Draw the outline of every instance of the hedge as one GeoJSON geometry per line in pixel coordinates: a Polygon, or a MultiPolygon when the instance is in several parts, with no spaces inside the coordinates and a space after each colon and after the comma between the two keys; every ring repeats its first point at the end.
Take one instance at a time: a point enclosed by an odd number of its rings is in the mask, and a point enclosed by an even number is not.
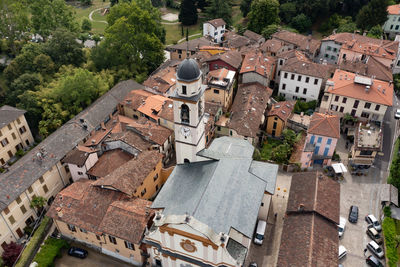
{"type": "Polygon", "coordinates": [[[63,248],[68,248],[69,246],[68,242],[66,240],[49,237],[44,243],[41,247],[41,248],[39,252],[35,257],[33,261],[38,263],[38,266],[43,267],[55,266],[54,265],[54,261],[56,257],[60,257],[61,255],[61,251],[59,251],[63,248]]]}
{"type": "Polygon", "coordinates": [[[390,267],[397,267],[398,257],[395,238],[396,234],[396,229],[395,222],[393,218],[385,217],[382,224],[384,238],[385,238],[386,251],[386,255],[390,267]]]}
{"type": "Polygon", "coordinates": [[[48,227],[51,223],[51,221],[49,217],[44,217],[41,223],[33,235],[23,251],[21,256],[18,261],[15,267],[23,267],[29,265],[29,264],[37,250],[44,237],[46,234],[48,227]]]}

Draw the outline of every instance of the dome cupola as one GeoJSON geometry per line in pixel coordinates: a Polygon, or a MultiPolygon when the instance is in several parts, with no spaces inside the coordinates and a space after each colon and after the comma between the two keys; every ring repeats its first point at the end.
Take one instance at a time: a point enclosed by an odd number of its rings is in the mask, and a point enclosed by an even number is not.
{"type": "Polygon", "coordinates": [[[194,59],[191,59],[187,58],[181,62],[178,67],[177,74],[177,80],[186,82],[190,82],[195,81],[199,79],[201,75],[201,72],[197,63],[194,59]]]}

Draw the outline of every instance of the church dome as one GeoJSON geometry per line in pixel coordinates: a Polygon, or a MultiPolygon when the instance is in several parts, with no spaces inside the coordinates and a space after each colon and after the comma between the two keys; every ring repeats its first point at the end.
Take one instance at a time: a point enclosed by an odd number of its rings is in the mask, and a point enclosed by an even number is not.
{"type": "Polygon", "coordinates": [[[178,67],[177,74],[177,79],[182,81],[189,82],[199,79],[200,75],[201,75],[199,67],[197,63],[194,59],[189,59],[187,58],[180,63],[178,67]]]}

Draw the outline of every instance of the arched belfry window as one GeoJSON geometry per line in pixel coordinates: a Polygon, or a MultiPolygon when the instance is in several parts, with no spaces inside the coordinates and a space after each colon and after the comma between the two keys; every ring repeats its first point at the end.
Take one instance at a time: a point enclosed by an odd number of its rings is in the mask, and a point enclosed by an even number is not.
{"type": "Polygon", "coordinates": [[[189,125],[189,108],[186,104],[182,104],[181,109],[181,122],[184,123],[188,123],[189,125]]]}

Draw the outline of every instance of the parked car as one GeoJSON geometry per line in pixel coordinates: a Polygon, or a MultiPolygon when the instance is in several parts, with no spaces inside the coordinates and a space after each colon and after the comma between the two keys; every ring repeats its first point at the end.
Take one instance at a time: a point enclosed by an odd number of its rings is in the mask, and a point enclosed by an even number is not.
{"type": "Polygon", "coordinates": [[[395,120],[396,119],[400,119],[400,109],[396,109],[396,111],[394,115],[395,120]]]}
{"type": "Polygon", "coordinates": [[[88,253],[88,251],[84,249],[75,247],[70,247],[70,249],[68,251],[68,255],[76,257],[83,259],[87,257],[88,253]]]}
{"type": "Polygon", "coordinates": [[[370,241],[367,245],[367,247],[373,254],[379,258],[383,258],[384,254],[384,253],[381,247],[374,241],[370,241]]]}
{"type": "Polygon", "coordinates": [[[379,232],[383,229],[382,228],[380,224],[377,219],[376,219],[374,215],[370,214],[365,217],[365,221],[366,220],[368,224],[372,224],[375,229],[379,232]]]}
{"type": "Polygon", "coordinates": [[[339,238],[343,236],[345,228],[346,222],[345,218],[341,217],[340,218],[340,222],[338,226],[338,232],[339,238]]]}
{"type": "Polygon", "coordinates": [[[366,231],[367,235],[374,241],[378,244],[382,244],[383,243],[383,239],[376,229],[372,226],[374,225],[368,225],[368,227],[366,231]]]}
{"type": "Polygon", "coordinates": [[[257,224],[257,226],[256,231],[254,239],[254,243],[258,245],[262,245],[266,228],[267,222],[263,220],[259,220],[257,224]]]}
{"type": "Polygon", "coordinates": [[[376,258],[372,255],[371,255],[366,259],[366,263],[370,266],[377,267],[383,267],[384,265],[376,258]]]}
{"type": "Polygon", "coordinates": [[[353,205],[350,208],[348,220],[349,220],[349,222],[353,223],[357,223],[358,219],[358,207],[353,205]]]}
{"type": "Polygon", "coordinates": [[[347,249],[342,245],[340,245],[339,248],[339,253],[338,258],[340,259],[347,255],[347,249]]]}

